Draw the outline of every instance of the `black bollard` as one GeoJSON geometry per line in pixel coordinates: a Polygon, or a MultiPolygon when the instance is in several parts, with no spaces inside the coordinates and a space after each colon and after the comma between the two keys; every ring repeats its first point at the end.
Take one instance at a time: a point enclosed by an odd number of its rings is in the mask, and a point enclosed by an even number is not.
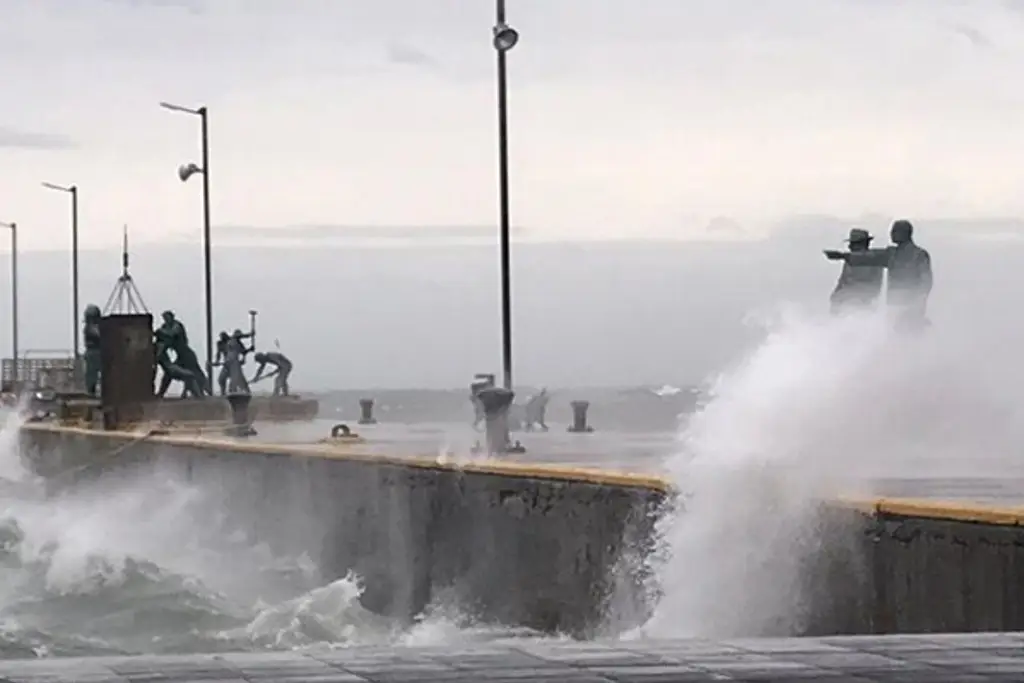
{"type": "Polygon", "coordinates": [[[511,444],[508,419],[510,407],[514,398],[514,392],[500,387],[491,386],[480,389],[476,395],[483,408],[485,416],[487,450],[489,455],[501,455],[513,452],[521,453],[525,451],[519,443],[511,444]]]}
{"type": "Polygon", "coordinates": [[[589,401],[578,400],[570,403],[573,414],[573,423],[567,430],[572,433],[590,433],[594,431],[592,427],[587,424],[587,414],[589,407],[589,401]]]}
{"type": "Polygon", "coordinates": [[[377,422],[373,415],[374,401],[373,399],[366,398],[359,401],[361,413],[361,416],[358,421],[358,424],[367,425],[376,424],[377,422]]]}
{"type": "Polygon", "coordinates": [[[249,410],[252,397],[249,393],[232,393],[225,396],[228,402],[231,410],[231,426],[226,430],[228,434],[236,436],[245,437],[251,436],[257,434],[253,428],[249,410]]]}

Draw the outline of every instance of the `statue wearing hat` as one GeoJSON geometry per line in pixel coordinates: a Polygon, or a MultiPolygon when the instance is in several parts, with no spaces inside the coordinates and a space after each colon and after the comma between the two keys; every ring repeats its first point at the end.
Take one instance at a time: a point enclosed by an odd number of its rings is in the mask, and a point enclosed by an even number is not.
{"type": "Polygon", "coordinates": [[[933,278],[929,252],[915,243],[913,239],[913,227],[910,221],[902,219],[893,222],[890,232],[891,245],[884,249],[854,249],[852,244],[849,252],[826,251],[824,255],[831,260],[843,260],[845,266],[865,267],[874,266],[888,269],[888,275],[886,303],[895,310],[900,327],[916,329],[927,326],[926,307],[933,284],[933,278]]]}
{"type": "MultiPolygon", "coordinates": [[[[832,313],[837,314],[874,305],[881,293],[884,271],[884,266],[872,265],[856,265],[844,261],[838,281],[830,299],[832,313]]],[[[847,239],[851,253],[871,253],[870,244],[873,238],[866,230],[859,228],[852,228],[847,239]]],[[[886,250],[874,250],[884,254],[886,250]]]]}

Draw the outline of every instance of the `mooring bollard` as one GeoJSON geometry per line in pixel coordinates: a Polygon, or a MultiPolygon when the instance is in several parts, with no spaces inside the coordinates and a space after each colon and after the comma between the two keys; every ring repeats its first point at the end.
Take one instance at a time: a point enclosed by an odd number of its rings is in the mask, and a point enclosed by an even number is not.
{"type": "Polygon", "coordinates": [[[228,434],[241,437],[246,437],[254,435],[257,433],[252,426],[252,421],[250,413],[251,394],[245,393],[233,393],[226,396],[228,402],[231,410],[231,426],[226,430],[228,434]]]}
{"type": "Polygon", "coordinates": [[[361,413],[361,416],[358,421],[358,424],[363,425],[377,424],[377,420],[373,417],[374,400],[369,398],[364,398],[359,401],[361,413]]]}
{"type": "Polygon", "coordinates": [[[572,433],[590,433],[594,431],[592,427],[587,424],[587,413],[590,405],[589,401],[578,400],[570,403],[573,414],[573,423],[567,430],[572,433]]]}
{"type": "Polygon", "coordinates": [[[514,397],[514,392],[505,388],[492,386],[480,389],[476,395],[483,408],[485,417],[485,427],[487,450],[489,455],[501,455],[514,452],[519,453],[526,451],[519,443],[513,445],[510,438],[508,417],[510,408],[514,397]]]}

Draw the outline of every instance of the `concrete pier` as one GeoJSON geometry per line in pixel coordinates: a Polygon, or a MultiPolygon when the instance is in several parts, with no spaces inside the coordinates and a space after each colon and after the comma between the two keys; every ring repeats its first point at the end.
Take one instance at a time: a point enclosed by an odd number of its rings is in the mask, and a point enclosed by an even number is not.
{"type": "Polygon", "coordinates": [[[1024,635],[1009,633],[970,635],[808,638],[719,641],[686,640],[579,643],[533,641],[507,645],[478,645],[466,647],[406,647],[354,648],[302,653],[247,653],[212,655],[78,658],[0,662],[0,679],[14,683],[82,683],[126,683],[133,681],[236,683],[251,681],[342,683],[415,683],[544,681],[551,683],[698,683],[714,681],[908,683],[1008,682],[1024,680],[1024,635]]]}
{"type": "MultiPolygon", "coordinates": [[[[309,552],[333,578],[353,572],[365,580],[364,606],[381,614],[411,618],[439,598],[485,620],[586,637],[611,634],[642,622],[657,588],[643,560],[653,546],[654,523],[672,493],[669,483],[658,477],[501,458],[458,463],[438,457],[384,455],[367,444],[338,440],[315,444],[269,444],[190,434],[101,432],[34,423],[21,428],[23,450],[38,473],[61,485],[134,466],[158,464],[217,490],[240,529],[286,552],[309,552]]],[[[1024,630],[1024,509],[1024,486],[1013,480],[892,479],[875,482],[874,488],[899,498],[823,501],[813,552],[800,570],[807,616],[798,635],[1006,631],[1024,630]]]]}
{"type": "Polygon", "coordinates": [[[606,623],[609,612],[638,614],[648,602],[642,556],[647,552],[656,515],[667,490],[659,478],[492,459],[459,464],[434,458],[375,455],[358,444],[281,445],[190,435],[106,432],[32,423],[21,428],[22,451],[37,472],[58,486],[143,465],[167,468],[203,486],[212,487],[237,526],[280,552],[311,554],[329,578],[340,578],[352,571],[364,581],[363,606],[379,614],[411,619],[437,598],[482,619],[546,631],[592,636],[606,623]]]}

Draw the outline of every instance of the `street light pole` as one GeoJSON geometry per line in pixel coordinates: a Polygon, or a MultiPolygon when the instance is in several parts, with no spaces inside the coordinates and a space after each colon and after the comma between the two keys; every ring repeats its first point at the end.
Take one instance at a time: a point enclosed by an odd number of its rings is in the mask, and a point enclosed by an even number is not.
{"type": "Polygon", "coordinates": [[[79,271],[78,206],[78,189],[76,185],[64,186],[46,182],[41,183],[45,188],[70,194],[71,200],[71,227],[72,249],[72,279],[73,351],[75,372],[77,373],[78,361],[80,356],[79,347],[80,332],[79,325],[80,314],[79,287],[80,282],[79,271]]]}
{"type": "Polygon", "coordinates": [[[12,345],[13,366],[12,371],[12,388],[14,392],[18,392],[19,370],[18,366],[19,358],[19,338],[18,305],[17,236],[17,226],[15,222],[7,223],[0,222],[0,227],[9,229],[11,233],[11,294],[12,298],[11,305],[12,345]]]}
{"type": "Polygon", "coordinates": [[[519,34],[506,24],[505,0],[496,0],[496,22],[493,28],[492,41],[497,54],[497,90],[499,181],[500,250],[502,325],[502,345],[504,385],[506,389],[512,390],[512,328],[511,295],[510,231],[508,136],[507,85],[506,53],[518,43],[519,34]]]}
{"type": "Polygon", "coordinates": [[[207,387],[212,387],[213,349],[212,261],[211,236],[211,215],[209,177],[208,171],[209,159],[208,108],[204,106],[194,109],[161,101],[160,106],[171,111],[191,114],[199,117],[201,125],[201,167],[194,164],[182,165],[179,169],[179,178],[184,182],[197,172],[203,176],[202,186],[203,216],[203,239],[205,290],[206,361],[207,387]]]}
{"type": "Polygon", "coordinates": [[[80,332],[79,269],[78,210],[78,197],[77,186],[72,185],[69,189],[71,195],[72,209],[72,279],[73,301],[73,344],[76,373],[77,373],[80,344],[79,336],[80,332]]]}
{"type": "Polygon", "coordinates": [[[201,162],[202,166],[203,222],[205,297],[206,355],[206,373],[208,380],[207,386],[211,388],[212,395],[213,369],[213,332],[212,309],[212,267],[210,190],[208,169],[209,165],[208,120],[207,109],[204,105],[198,109],[201,120],[201,162]]]}

